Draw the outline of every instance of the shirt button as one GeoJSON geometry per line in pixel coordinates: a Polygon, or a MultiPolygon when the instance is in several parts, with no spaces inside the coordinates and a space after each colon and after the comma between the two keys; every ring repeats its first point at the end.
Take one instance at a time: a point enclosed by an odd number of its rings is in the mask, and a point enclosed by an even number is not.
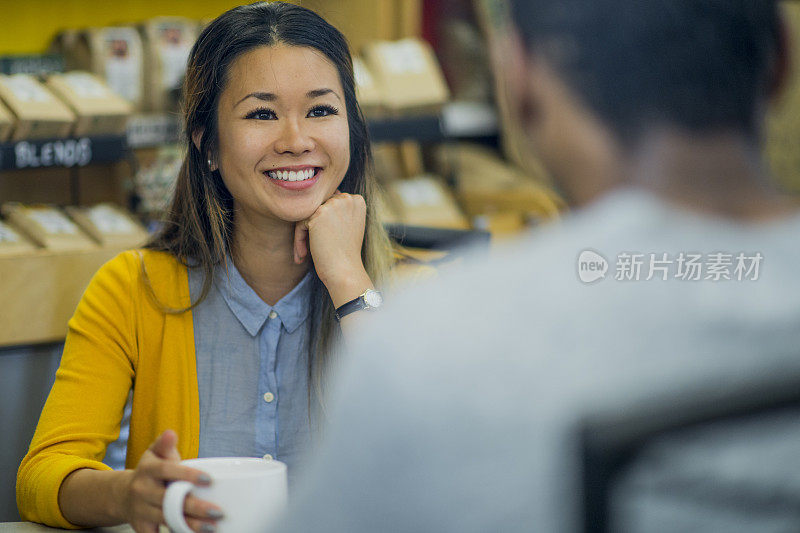
{"type": "Polygon", "coordinates": [[[263,457],[264,460],[269,460],[267,461],[273,460],[273,456],[270,454],[265,454],[263,457]]]}
{"type": "Polygon", "coordinates": [[[275,319],[278,315],[273,309],[268,315],[270,319],[275,319]]]}
{"type": "Polygon", "coordinates": [[[271,403],[274,399],[274,394],[270,392],[266,392],[263,396],[263,399],[266,401],[264,402],[271,403]]]}

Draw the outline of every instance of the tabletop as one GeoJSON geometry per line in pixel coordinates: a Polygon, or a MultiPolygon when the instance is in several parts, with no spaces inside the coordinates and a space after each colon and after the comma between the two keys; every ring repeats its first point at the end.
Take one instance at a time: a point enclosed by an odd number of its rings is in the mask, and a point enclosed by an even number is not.
{"type": "MultiPolygon", "coordinates": [[[[0,524],[0,533],[50,533],[58,531],[89,531],[97,533],[133,533],[133,529],[128,524],[111,527],[104,527],[81,530],[69,530],[57,528],[53,528],[30,522],[4,522],[0,524]]],[[[168,528],[162,527],[160,532],[168,532],[168,528]]]]}

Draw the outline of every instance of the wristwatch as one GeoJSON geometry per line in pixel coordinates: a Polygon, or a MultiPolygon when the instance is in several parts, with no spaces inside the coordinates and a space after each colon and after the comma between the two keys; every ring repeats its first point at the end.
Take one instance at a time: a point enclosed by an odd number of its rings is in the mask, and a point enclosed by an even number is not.
{"type": "Polygon", "coordinates": [[[367,289],[365,292],[356,298],[344,304],[335,310],[335,317],[338,322],[347,315],[360,310],[370,310],[375,309],[381,306],[383,302],[383,298],[380,292],[372,289],[367,289]]]}

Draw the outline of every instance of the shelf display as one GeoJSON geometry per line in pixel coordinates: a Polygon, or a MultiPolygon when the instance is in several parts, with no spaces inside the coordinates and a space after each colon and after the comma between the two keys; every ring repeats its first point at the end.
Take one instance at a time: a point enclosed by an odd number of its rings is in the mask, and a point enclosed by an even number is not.
{"type": "Polygon", "coordinates": [[[59,251],[84,250],[96,248],[96,244],[63,212],[58,207],[43,205],[25,205],[17,203],[7,203],[0,207],[2,214],[39,246],[50,250],[59,251]]]}
{"type": "Polygon", "coordinates": [[[104,203],[89,207],[83,207],[69,206],[64,209],[78,226],[102,246],[125,247],[132,248],[142,245],[147,239],[149,235],[147,231],[138,220],[122,209],[112,204],[104,203]]]}
{"type": "Polygon", "coordinates": [[[108,204],[99,204],[92,207],[67,207],[63,210],[55,206],[6,203],[0,207],[5,220],[0,222],[0,292],[4,304],[0,309],[0,346],[59,341],[63,339],[67,322],[74,312],[75,306],[89,281],[100,266],[122,251],[142,244],[148,235],[140,223],[129,213],[120,207],[108,204]]]}
{"type": "Polygon", "coordinates": [[[440,67],[431,47],[423,40],[416,38],[409,38],[396,41],[376,41],[364,46],[364,58],[380,89],[382,104],[390,111],[436,111],[449,100],[449,91],[440,67]]]}
{"type": "Polygon", "coordinates": [[[125,133],[127,120],[132,112],[132,104],[111,90],[102,79],[88,72],[74,71],[61,74],[54,74],[48,77],[46,85],[69,106],[76,116],[75,128],[72,133],[75,136],[102,135],[121,135],[125,133]]]}
{"type": "Polygon", "coordinates": [[[58,98],[33,76],[24,74],[0,75],[0,97],[14,115],[15,123],[11,140],[40,139],[68,137],[73,127],[76,117],[69,107],[58,98]]]}
{"type": "Polygon", "coordinates": [[[459,207],[450,190],[443,184],[441,179],[433,176],[419,176],[412,178],[393,180],[387,184],[386,203],[383,209],[385,222],[405,224],[415,226],[426,226],[436,228],[463,229],[470,229],[470,223],[459,207]]]}
{"type": "Polygon", "coordinates": [[[144,54],[141,36],[138,30],[132,26],[112,26],[99,28],[90,28],[81,31],[67,30],[60,33],[51,46],[51,51],[57,51],[65,57],[67,70],[83,70],[91,72],[103,78],[111,89],[131,103],[136,110],[142,110],[144,106],[145,87],[144,82],[144,54]]]}

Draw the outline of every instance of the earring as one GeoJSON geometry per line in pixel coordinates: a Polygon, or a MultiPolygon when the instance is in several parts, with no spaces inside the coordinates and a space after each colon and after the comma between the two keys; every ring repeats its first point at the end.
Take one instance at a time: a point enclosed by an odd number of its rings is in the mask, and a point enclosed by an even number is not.
{"type": "Polygon", "coordinates": [[[208,168],[213,172],[215,169],[213,162],[211,158],[207,159],[208,168]]]}

